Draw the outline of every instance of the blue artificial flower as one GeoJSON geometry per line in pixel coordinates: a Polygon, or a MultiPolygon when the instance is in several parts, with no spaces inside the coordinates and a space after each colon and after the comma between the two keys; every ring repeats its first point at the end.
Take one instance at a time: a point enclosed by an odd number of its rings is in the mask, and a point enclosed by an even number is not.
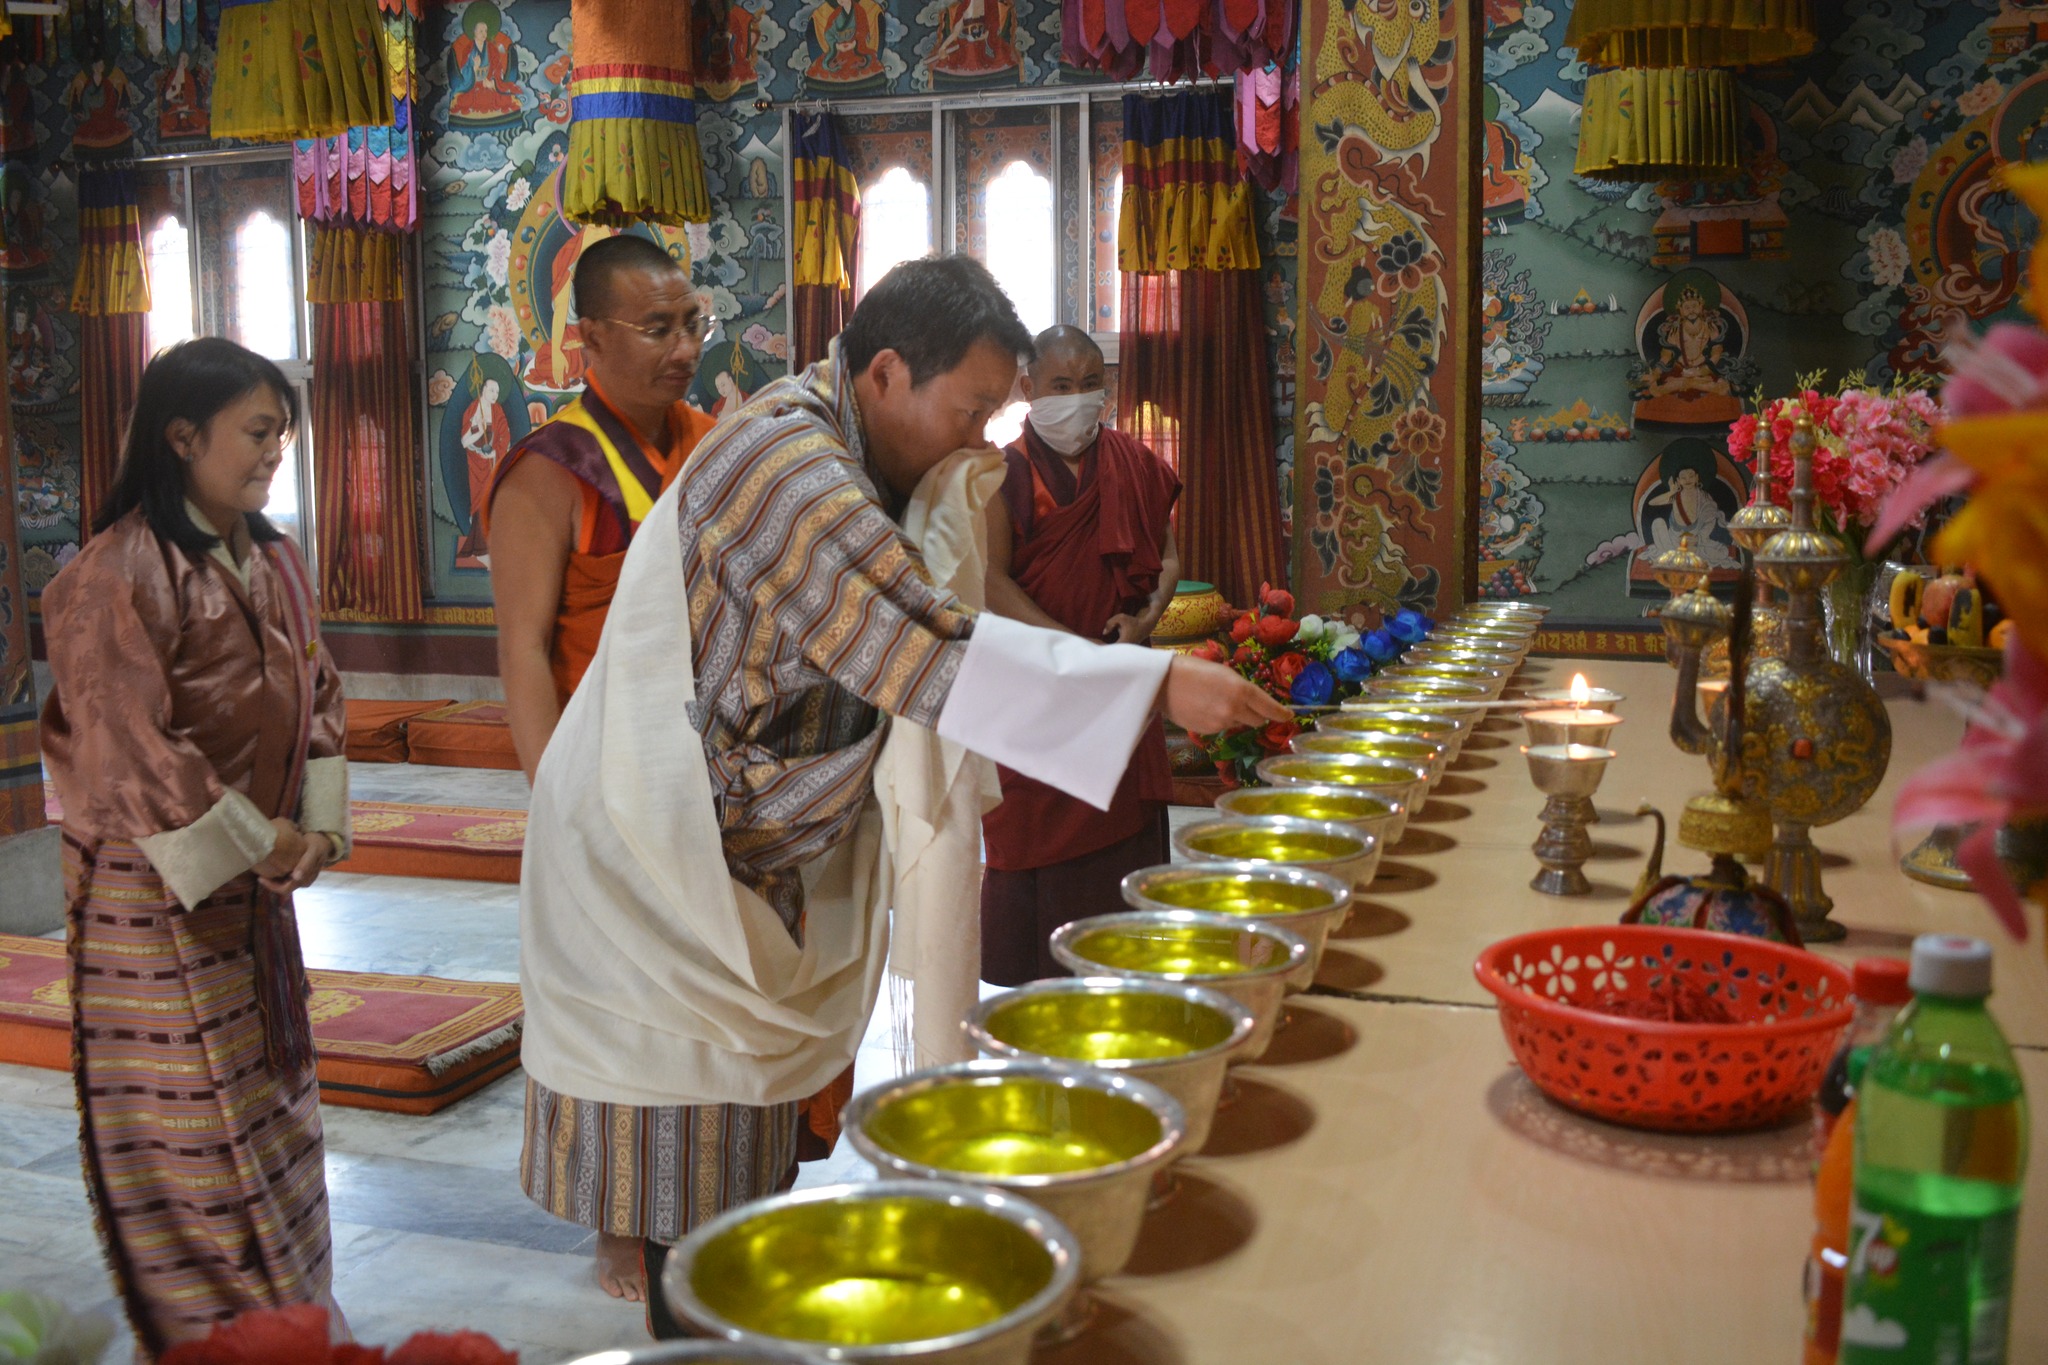
{"type": "Polygon", "coordinates": [[[1413,644],[1426,638],[1431,624],[1418,613],[1412,610],[1401,610],[1387,623],[1386,628],[1392,636],[1403,644],[1413,644]]]}
{"type": "Polygon", "coordinates": [[[1292,704],[1300,706],[1323,706],[1331,702],[1335,689],[1335,680],[1329,667],[1320,662],[1310,661],[1297,676],[1290,689],[1289,698],[1292,704]]]}
{"type": "Polygon", "coordinates": [[[1336,652],[1330,662],[1330,669],[1341,683],[1352,684],[1362,682],[1374,672],[1374,661],[1360,646],[1352,646],[1336,652]]]}
{"type": "Polygon", "coordinates": [[[1385,663],[1395,658],[1399,653],[1401,647],[1386,629],[1378,629],[1363,637],[1359,646],[1375,664],[1385,663]]]}

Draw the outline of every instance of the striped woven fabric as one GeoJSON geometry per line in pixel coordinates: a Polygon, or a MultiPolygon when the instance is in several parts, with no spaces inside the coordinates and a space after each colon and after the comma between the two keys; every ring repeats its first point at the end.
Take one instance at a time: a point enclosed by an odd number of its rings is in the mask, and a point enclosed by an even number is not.
{"type": "Polygon", "coordinates": [[[640,221],[674,224],[710,221],[712,212],[696,125],[691,9],[685,5],[648,4],[643,0],[573,0],[571,7],[573,65],[569,81],[570,114],[569,151],[564,173],[563,212],[569,219],[620,226],[640,221]]]}
{"type": "Polygon", "coordinates": [[[527,1195],[551,1214],[607,1234],[672,1243],[722,1211],[775,1192],[797,1158],[800,1101],[762,1107],[733,1105],[638,1107],[579,1100],[553,1091],[528,1077],[520,1180],[527,1195]]]}
{"type": "Polygon", "coordinates": [[[1251,191],[1237,164],[1231,98],[1226,92],[1190,91],[1159,97],[1127,95],[1124,102],[1123,187],[1118,238],[1119,269],[1127,273],[1155,273],[1170,270],[1241,270],[1258,268],[1261,260],[1254,231],[1251,191]]]}
{"type": "Polygon", "coordinates": [[[258,1005],[251,929],[259,892],[253,877],[238,878],[189,913],[180,910],[136,845],[109,841],[92,853],[67,835],[64,846],[77,1081],[87,1182],[108,1256],[136,1333],[151,1355],[252,1308],[325,1301],[332,1269],[318,1089],[312,1064],[282,1075],[267,1062],[264,1023],[258,1005]]]}

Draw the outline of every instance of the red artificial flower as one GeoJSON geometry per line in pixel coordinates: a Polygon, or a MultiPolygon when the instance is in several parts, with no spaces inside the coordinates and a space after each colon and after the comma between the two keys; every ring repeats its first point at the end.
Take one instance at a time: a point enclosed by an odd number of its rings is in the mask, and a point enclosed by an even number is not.
{"type": "Polygon", "coordinates": [[[1259,595],[1260,608],[1269,616],[1292,617],[1295,607],[1295,600],[1291,592],[1262,583],[1259,595]]]}
{"type": "MultiPolygon", "coordinates": [[[[273,1365],[288,1361],[295,1365],[386,1365],[383,1349],[330,1341],[329,1314],[324,1307],[303,1304],[273,1309],[252,1309],[227,1322],[216,1325],[205,1338],[172,1346],[159,1359],[159,1365],[273,1365]]],[[[423,1358],[413,1365],[427,1365],[423,1358]]]]}
{"type": "Polygon", "coordinates": [[[1291,688],[1296,679],[1309,663],[1307,657],[1298,652],[1291,651],[1276,658],[1273,662],[1272,669],[1274,680],[1283,692],[1291,688]]]}
{"type": "Polygon", "coordinates": [[[1268,616],[1258,620],[1254,634],[1259,643],[1268,648],[1276,648],[1292,641],[1300,629],[1299,623],[1286,616],[1268,616]]]}
{"type": "Polygon", "coordinates": [[[1259,662],[1261,655],[1260,647],[1255,643],[1247,642],[1239,645],[1230,659],[1231,664],[1240,668],[1250,667],[1259,662]]]}
{"type": "Polygon", "coordinates": [[[1221,642],[1213,640],[1205,640],[1188,651],[1191,657],[1217,663],[1225,663],[1229,657],[1221,642]]]}
{"type": "Polygon", "coordinates": [[[387,1365],[519,1365],[516,1353],[506,1351],[488,1336],[472,1331],[459,1331],[451,1333],[419,1332],[389,1353],[387,1365]]]}
{"type": "Polygon", "coordinates": [[[1260,732],[1260,744],[1270,752],[1281,752],[1288,749],[1290,741],[1301,729],[1296,721],[1290,719],[1271,723],[1260,732]]]}
{"type": "Polygon", "coordinates": [[[1231,626],[1230,635],[1234,641],[1241,643],[1251,638],[1255,629],[1257,618],[1252,612],[1246,612],[1239,615],[1231,626]]]}

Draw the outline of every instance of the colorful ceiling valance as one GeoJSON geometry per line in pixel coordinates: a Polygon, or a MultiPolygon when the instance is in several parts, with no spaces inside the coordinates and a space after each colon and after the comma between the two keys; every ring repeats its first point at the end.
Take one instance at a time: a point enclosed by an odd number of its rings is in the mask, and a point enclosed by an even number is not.
{"type": "Polygon", "coordinates": [[[390,125],[394,116],[378,0],[223,0],[211,116],[211,135],[274,142],[341,134],[353,126],[390,125]]]}
{"type": "Polygon", "coordinates": [[[82,171],[78,189],[80,252],[70,307],[76,315],[94,317],[148,313],[151,305],[139,220],[139,201],[132,179],[125,169],[82,171]]]}
{"type": "Polygon", "coordinates": [[[710,221],[711,207],[698,138],[692,67],[692,16],[689,6],[640,0],[571,0],[573,66],[570,75],[570,146],[564,173],[564,215],[574,220],[624,226],[638,220],[672,225],[710,221]]]}
{"type": "Polygon", "coordinates": [[[1581,60],[1594,67],[1734,67],[1778,62],[1810,52],[1817,43],[1812,0],[1578,0],[1568,20],[1564,44],[1577,50],[1581,60]]]}
{"type": "Polygon", "coordinates": [[[1155,79],[1168,83],[1235,76],[1239,106],[1232,133],[1242,171],[1266,189],[1293,188],[1298,150],[1299,77],[1295,38],[1300,0],[1062,0],[1062,59],[1069,65],[1127,80],[1146,70],[1155,79]]]}
{"type": "Polygon", "coordinates": [[[1062,53],[1067,64],[1128,79],[1147,68],[1154,79],[1171,82],[1223,74],[1273,64],[1285,66],[1293,55],[1299,0],[1062,0],[1062,53]]]}
{"type": "Polygon", "coordinates": [[[417,26],[420,0],[379,0],[383,46],[394,118],[389,126],[356,126],[332,137],[297,141],[294,150],[294,178],[298,215],[311,222],[350,224],[397,232],[411,231],[418,222],[415,110],[417,90],[417,26]]]}
{"type": "Polygon", "coordinates": [[[1296,190],[1298,160],[1300,85],[1298,67],[1269,65],[1257,69],[1238,72],[1235,88],[1235,118],[1239,164],[1249,178],[1265,190],[1296,190]]]}
{"type": "Polygon", "coordinates": [[[1674,179],[1723,180],[1740,173],[1741,98],[1732,72],[1724,70],[1660,67],[1597,71],[1588,77],[1575,172],[1590,177],[1626,181],[1674,179]]]}
{"type": "Polygon", "coordinates": [[[861,203],[858,177],[842,145],[835,118],[823,112],[795,115],[792,125],[792,226],[794,270],[791,284],[851,289],[857,261],[861,203]]]}
{"type": "Polygon", "coordinates": [[[1232,97],[1226,91],[1185,91],[1159,97],[1127,95],[1124,100],[1123,195],[1120,207],[1118,258],[1122,272],[1143,274],[1174,270],[1234,270],[1259,267],[1250,185],[1240,176],[1234,147],[1232,97]]]}

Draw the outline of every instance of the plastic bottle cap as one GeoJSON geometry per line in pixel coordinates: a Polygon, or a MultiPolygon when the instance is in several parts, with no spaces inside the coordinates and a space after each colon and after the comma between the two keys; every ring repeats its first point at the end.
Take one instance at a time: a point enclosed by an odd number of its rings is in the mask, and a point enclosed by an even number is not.
{"type": "Polygon", "coordinates": [[[1943,997],[1970,999],[1988,996],[1991,992],[1992,972],[1992,951],[1988,943],[1980,939],[1964,936],[1925,934],[1917,937],[1913,943],[1909,982],[1914,993],[1943,997]]]}
{"type": "Polygon", "coordinates": [[[1910,1000],[1913,988],[1909,979],[1909,964],[1906,959],[1870,957],[1856,960],[1852,967],[1852,993],[1860,1001],[1881,1006],[1902,1005],[1910,1000]]]}

